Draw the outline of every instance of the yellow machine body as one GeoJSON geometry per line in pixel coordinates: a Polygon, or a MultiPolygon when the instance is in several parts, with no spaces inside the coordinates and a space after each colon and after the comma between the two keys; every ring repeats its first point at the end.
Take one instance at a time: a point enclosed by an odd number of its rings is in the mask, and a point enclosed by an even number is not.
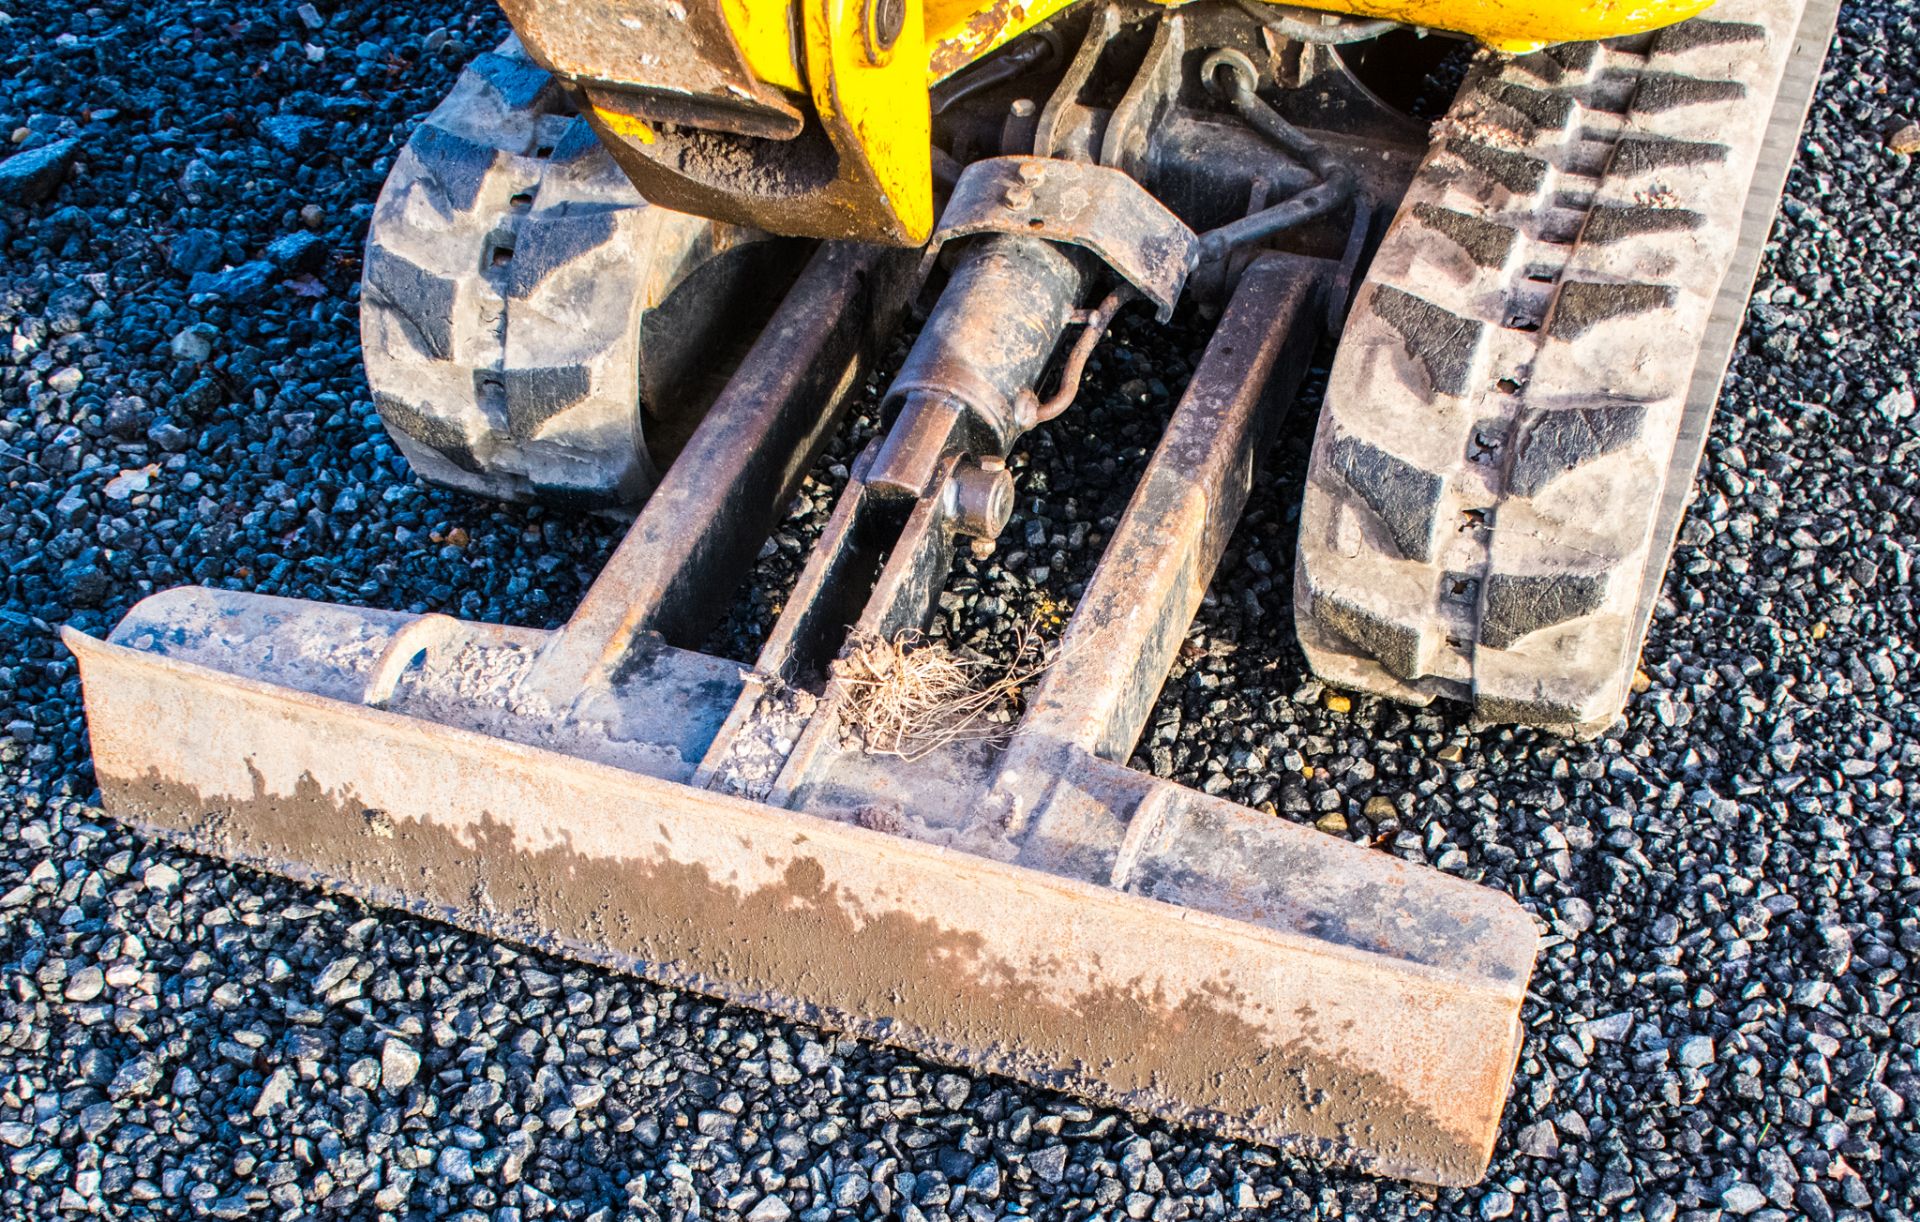
{"type": "MultiPolygon", "coordinates": [[[[1522,52],[1556,43],[1595,40],[1657,28],[1691,17],[1709,6],[1713,0],[1640,0],[1639,4],[1605,0],[1314,0],[1296,5],[1338,15],[1390,19],[1411,26],[1471,36],[1501,51],[1522,52]]],[[[1075,0],[1039,0],[1029,5],[969,0],[929,0],[923,5],[922,20],[929,84],[938,81],[1074,4],[1075,0]]],[[[806,92],[803,57],[792,36],[791,0],[722,0],[727,22],[749,64],[768,83],[797,92],[806,92]]]]}
{"type": "MultiPolygon", "coordinates": [[[[929,88],[1074,5],[1074,0],[696,0],[501,0],[533,58],[575,88],[590,122],[649,199],[666,206],[786,234],[916,246],[926,240],[934,224],[929,88]],[[731,176],[714,168],[741,160],[685,138],[660,139],[665,131],[714,130],[745,141],[814,141],[815,176],[790,171],[793,158],[777,150],[767,162],[781,170],[731,176]]],[[[1314,0],[1305,7],[1331,14],[1396,21],[1418,28],[1470,36],[1500,51],[1520,52],[1555,43],[1598,39],[1650,30],[1686,19],[1708,6],[1708,0],[1314,0]]]]}

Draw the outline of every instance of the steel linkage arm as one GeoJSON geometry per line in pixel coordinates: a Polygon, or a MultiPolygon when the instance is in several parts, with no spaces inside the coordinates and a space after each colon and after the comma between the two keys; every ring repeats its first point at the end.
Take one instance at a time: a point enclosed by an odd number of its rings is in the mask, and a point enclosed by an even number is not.
{"type": "Polygon", "coordinates": [[[890,333],[911,294],[916,264],[912,254],[856,245],[826,245],[808,265],[562,630],[554,638],[523,685],[557,707],[566,707],[599,676],[616,667],[640,635],[652,633],[676,643],[694,644],[723,611],[725,603],[826,442],[880,339],[890,333]]]}

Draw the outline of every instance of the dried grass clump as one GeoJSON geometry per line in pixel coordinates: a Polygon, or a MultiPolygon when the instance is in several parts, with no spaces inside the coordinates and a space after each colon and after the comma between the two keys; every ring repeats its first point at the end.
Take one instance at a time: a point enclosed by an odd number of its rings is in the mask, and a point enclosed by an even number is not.
{"type": "Polygon", "coordinates": [[[849,692],[844,724],[858,734],[866,751],[917,760],[944,746],[958,742],[1005,741],[1015,725],[1019,690],[1042,674],[1054,660],[1054,652],[1035,627],[1026,624],[1016,631],[1013,657],[1005,663],[956,651],[943,641],[927,641],[918,633],[904,633],[890,641],[872,637],[854,639],[846,655],[834,665],[835,676],[849,692]]]}

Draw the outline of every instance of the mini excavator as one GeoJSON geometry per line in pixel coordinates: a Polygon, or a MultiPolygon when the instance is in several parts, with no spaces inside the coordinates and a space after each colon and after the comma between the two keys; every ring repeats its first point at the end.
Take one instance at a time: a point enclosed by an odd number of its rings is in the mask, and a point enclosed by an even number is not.
{"type": "Polygon", "coordinates": [[[369,226],[361,302],[366,369],[377,412],[420,478],[485,496],[632,515],[625,537],[564,625],[548,630],[191,587],[151,595],[101,640],[71,630],[106,811],[157,838],[354,897],[1176,1123],[1434,1185],[1470,1185],[1486,1172],[1523,1035],[1519,1017],[1538,943],[1534,919],[1506,895],[1127,766],[1271,444],[1317,353],[1334,343],[1300,503],[1291,615],[1308,665],[1331,686],[1411,703],[1463,701],[1477,718],[1590,737],[1620,715],[1835,17],[1834,0],[1465,0],[1196,0],[502,0],[515,37],[475,59],[398,155],[369,226]],[[1212,334],[1056,645],[1003,733],[880,752],[855,732],[850,649],[924,630],[963,546],[987,555],[1015,508],[1014,447],[1045,421],[1070,430],[1083,374],[1119,311],[1136,305],[1163,324],[1190,302],[1212,334]],[[700,647],[891,341],[912,332],[879,417],[755,662],[746,668],[700,647]]]}

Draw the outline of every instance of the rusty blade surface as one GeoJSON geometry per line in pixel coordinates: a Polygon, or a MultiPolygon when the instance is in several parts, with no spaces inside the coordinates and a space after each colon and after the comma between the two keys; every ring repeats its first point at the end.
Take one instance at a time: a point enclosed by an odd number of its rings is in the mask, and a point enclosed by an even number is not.
{"type": "MultiPolygon", "coordinates": [[[[1466,1185],[1484,1173],[1519,1041],[1517,1014],[1534,948],[1532,925],[1506,898],[1088,757],[1077,790],[1100,802],[1134,794],[1134,823],[1112,879],[1092,882],[721,794],[364,704],[414,618],[203,591],[195,595],[280,616],[298,608],[364,617],[351,660],[233,657],[280,680],[266,683],[160,653],[193,643],[167,630],[164,604],[147,613],[147,648],[65,634],[82,670],[96,769],[109,814],[186,847],[483,932],[994,1072],[1247,1139],[1429,1182],[1466,1185]],[[1266,923],[1267,860],[1303,878],[1321,911],[1266,923]],[[1392,953],[1395,923],[1420,924],[1419,946],[1471,943],[1478,955],[1392,953]],[[1383,951],[1356,948],[1346,931],[1349,917],[1376,931],[1383,951]],[[304,672],[326,695],[282,684],[304,672]]],[[[233,643],[210,634],[194,648],[216,657],[233,643]]]]}

